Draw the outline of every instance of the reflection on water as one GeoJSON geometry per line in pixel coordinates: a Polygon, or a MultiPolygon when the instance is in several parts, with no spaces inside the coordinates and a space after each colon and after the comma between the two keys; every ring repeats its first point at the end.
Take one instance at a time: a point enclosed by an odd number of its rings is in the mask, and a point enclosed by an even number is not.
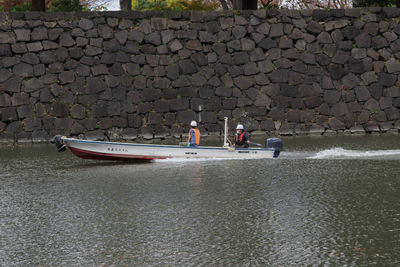
{"type": "Polygon", "coordinates": [[[52,146],[41,146],[14,148],[0,147],[0,266],[7,266],[75,266],[138,265],[185,266],[189,265],[224,266],[240,265],[287,266],[309,265],[392,266],[400,264],[400,204],[399,153],[400,145],[397,137],[341,138],[289,138],[284,140],[285,150],[279,159],[253,160],[172,160],[141,164],[87,161],[74,157],[69,152],[59,154],[52,146]]]}

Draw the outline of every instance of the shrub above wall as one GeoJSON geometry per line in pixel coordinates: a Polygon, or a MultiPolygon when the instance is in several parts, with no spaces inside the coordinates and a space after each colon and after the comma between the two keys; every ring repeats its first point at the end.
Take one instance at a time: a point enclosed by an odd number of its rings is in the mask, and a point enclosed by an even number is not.
{"type": "Polygon", "coordinates": [[[220,135],[224,118],[230,118],[231,128],[238,122],[243,123],[247,130],[287,135],[345,133],[386,132],[398,133],[400,117],[400,41],[399,8],[370,8],[339,10],[264,10],[231,12],[156,12],[0,13],[0,142],[31,140],[38,141],[48,140],[56,134],[94,138],[124,139],[180,137],[187,131],[190,120],[198,120],[202,134],[220,135]]]}

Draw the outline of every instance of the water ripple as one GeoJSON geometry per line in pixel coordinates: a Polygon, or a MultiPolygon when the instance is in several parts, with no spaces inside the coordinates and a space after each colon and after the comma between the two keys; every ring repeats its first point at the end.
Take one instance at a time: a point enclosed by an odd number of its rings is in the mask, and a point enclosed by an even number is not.
{"type": "MultiPolygon", "coordinates": [[[[398,161],[387,155],[364,156],[309,159],[309,157],[327,149],[322,147],[300,149],[295,146],[287,148],[280,159],[161,162],[146,164],[132,164],[85,162],[66,153],[60,154],[45,146],[33,148],[0,149],[0,261],[0,266],[178,266],[345,266],[394,266],[400,264],[400,186],[398,161]],[[387,159],[376,160],[382,156],[387,159]]],[[[347,153],[357,151],[380,151],[366,146],[364,149],[343,148],[347,153]]]]}

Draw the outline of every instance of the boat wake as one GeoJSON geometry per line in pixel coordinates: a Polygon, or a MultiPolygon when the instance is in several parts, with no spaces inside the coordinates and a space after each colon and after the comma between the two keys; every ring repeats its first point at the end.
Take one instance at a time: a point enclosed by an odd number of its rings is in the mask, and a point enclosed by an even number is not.
{"type": "Polygon", "coordinates": [[[217,161],[236,160],[248,160],[248,158],[230,157],[226,157],[228,158],[177,158],[161,159],[157,159],[153,160],[153,162],[166,163],[172,163],[189,162],[208,161],[217,161]]]}
{"type": "Polygon", "coordinates": [[[383,158],[387,159],[392,158],[400,158],[400,150],[369,150],[365,151],[359,150],[349,150],[339,147],[328,149],[320,151],[308,157],[310,159],[332,159],[355,158],[374,158],[379,159],[383,158]]]}
{"type": "MultiPolygon", "coordinates": [[[[325,149],[317,152],[313,151],[283,151],[277,160],[282,159],[294,160],[301,159],[380,159],[400,159],[400,150],[357,150],[345,149],[341,147],[333,147],[335,148],[325,149]]],[[[239,160],[249,160],[245,159],[236,157],[230,157],[226,158],[176,158],[157,160],[153,160],[153,162],[164,163],[178,163],[197,162],[212,162],[216,161],[239,160]]]]}

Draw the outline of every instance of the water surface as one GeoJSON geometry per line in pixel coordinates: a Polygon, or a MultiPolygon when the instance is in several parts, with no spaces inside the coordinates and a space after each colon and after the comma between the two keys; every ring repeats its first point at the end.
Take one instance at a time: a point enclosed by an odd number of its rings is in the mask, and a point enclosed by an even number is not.
{"type": "Polygon", "coordinates": [[[48,145],[17,147],[0,147],[0,266],[234,266],[267,266],[332,265],[345,266],[394,266],[400,264],[400,136],[364,136],[363,137],[301,138],[284,138],[284,151],[279,159],[251,160],[170,160],[141,164],[87,161],[75,157],[69,152],[59,154],[53,146],[48,145]]]}

